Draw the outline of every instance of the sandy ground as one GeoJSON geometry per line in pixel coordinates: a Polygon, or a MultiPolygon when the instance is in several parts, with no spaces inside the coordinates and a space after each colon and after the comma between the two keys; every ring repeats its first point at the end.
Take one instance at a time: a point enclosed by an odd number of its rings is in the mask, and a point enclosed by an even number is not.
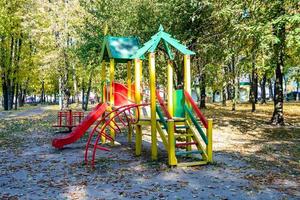
{"type": "Polygon", "coordinates": [[[35,108],[34,107],[28,110],[14,111],[4,111],[0,112],[0,119],[8,119],[22,117],[29,117],[43,114],[46,110],[48,110],[52,108],[51,106],[45,106],[41,107],[39,106],[35,108]]]}
{"type": "MultiPolygon", "coordinates": [[[[169,168],[166,164],[165,150],[160,151],[160,158],[158,162],[150,162],[148,137],[145,136],[143,155],[139,157],[134,157],[134,145],[126,142],[125,136],[118,135],[118,141],[122,144],[111,148],[111,152],[98,151],[96,169],[94,170],[84,164],[83,159],[85,142],[84,138],[62,150],[56,150],[51,145],[51,139],[60,135],[50,132],[38,131],[26,136],[18,135],[23,141],[24,145],[14,149],[0,147],[0,199],[300,199],[299,193],[290,194],[276,189],[271,185],[259,186],[245,177],[264,173],[253,168],[246,162],[236,158],[235,155],[222,151],[222,138],[228,130],[216,130],[214,138],[216,142],[214,158],[216,164],[189,168],[169,168]]],[[[24,116],[30,116],[34,109],[27,114],[23,113],[24,116]]]]}

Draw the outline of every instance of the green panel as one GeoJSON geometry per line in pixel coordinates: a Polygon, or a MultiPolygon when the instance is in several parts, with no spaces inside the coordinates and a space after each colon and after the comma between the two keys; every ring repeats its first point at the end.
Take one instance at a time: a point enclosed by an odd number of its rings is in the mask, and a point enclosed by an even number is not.
{"type": "Polygon", "coordinates": [[[190,109],[189,109],[187,105],[184,105],[185,110],[195,126],[199,133],[201,137],[204,141],[206,145],[208,144],[208,140],[200,125],[197,121],[197,120],[190,109]]]}
{"type": "Polygon", "coordinates": [[[184,105],[185,101],[184,103],[184,97],[183,90],[181,89],[179,90],[175,90],[173,93],[173,107],[174,117],[185,117],[184,105]]]}
{"type": "Polygon", "coordinates": [[[170,48],[169,47],[168,43],[164,40],[163,39],[163,44],[166,50],[170,60],[174,60],[174,56],[170,48]]]}

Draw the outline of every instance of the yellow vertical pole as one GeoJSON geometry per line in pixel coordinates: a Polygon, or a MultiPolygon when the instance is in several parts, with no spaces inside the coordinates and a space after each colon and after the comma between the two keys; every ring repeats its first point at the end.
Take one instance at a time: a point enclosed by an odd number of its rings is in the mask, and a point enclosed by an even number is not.
{"type": "Polygon", "coordinates": [[[184,55],[184,88],[190,95],[191,93],[191,75],[190,60],[190,56],[188,55],[184,55]]]}
{"type": "MultiPolygon", "coordinates": [[[[190,60],[190,56],[188,55],[184,55],[184,90],[186,90],[190,95],[191,93],[191,75],[190,60]]],[[[187,136],[186,138],[186,142],[191,142],[192,139],[191,136],[187,136]]],[[[191,146],[190,145],[186,147],[186,150],[189,151],[191,150],[191,146]]]]}
{"type": "Polygon", "coordinates": [[[133,125],[129,124],[129,127],[127,139],[130,144],[132,141],[132,135],[133,129],[132,131],[132,126],[133,125]]]}
{"type": "Polygon", "coordinates": [[[131,61],[128,61],[127,64],[127,80],[128,94],[128,99],[132,100],[131,91],[131,61]]]}
{"type": "MultiPolygon", "coordinates": [[[[110,111],[112,111],[114,103],[114,83],[113,85],[114,81],[114,72],[115,64],[114,59],[110,59],[110,111]]],[[[112,138],[115,139],[115,132],[113,128],[111,128],[110,129],[110,133],[112,138]]],[[[115,126],[114,123],[111,123],[111,126],[113,127],[115,126]]],[[[111,115],[110,117],[111,119],[115,116],[111,115]]],[[[111,143],[114,144],[114,142],[111,143]]]]}
{"type": "MultiPolygon", "coordinates": [[[[140,83],[141,78],[140,75],[141,63],[140,59],[135,59],[134,62],[134,67],[135,71],[134,75],[135,87],[135,102],[136,104],[140,104],[141,98],[141,93],[140,95],[141,90],[140,83]]],[[[137,125],[135,126],[136,134],[136,144],[135,153],[137,156],[141,155],[142,143],[142,132],[141,125],[137,125]]],[[[137,114],[136,117],[138,117],[137,114]]]]}
{"type": "Polygon", "coordinates": [[[102,99],[101,97],[102,102],[105,102],[106,101],[105,96],[106,91],[105,91],[106,75],[106,64],[104,60],[103,60],[101,64],[101,85],[102,95],[102,99]]]}
{"type": "Polygon", "coordinates": [[[114,89],[113,85],[114,79],[114,70],[115,64],[114,59],[110,59],[110,103],[112,107],[114,103],[114,89]]]}
{"type": "MultiPolygon", "coordinates": [[[[140,60],[140,103],[143,102],[142,91],[143,93],[143,76],[142,74],[143,70],[143,66],[142,68],[143,64],[143,62],[144,61],[140,60]]],[[[141,111],[140,114],[142,113],[141,111]]]]}
{"type": "MultiPolygon", "coordinates": [[[[101,83],[102,95],[102,99],[101,99],[103,103],[106,101],[105,94],[106,96],[106,62],[103,60],[101,64],[101,83]]],[[[106,141],[106,139],[103,135],[101,138],[102,143],[104,144],[106,141]]]]}
{"type": "Polygon", "coordinates": [[[155,54],[153,53],[149,53],[149,67],[150,85],[150,99],[151,117],[151,156],[152,160],[157,160],[157,143],[156,124],[156,91],[155,65],[155,54]]]}
{"type": "Polygon", "coordinates": [[[208,157],[208,162],[212,163],[213,161],[213,140],[212,133],[213,125],[213,121],[212,119],[208,119],[207,137],[208,141],[208,146],[207,144],[206,149],[208,157]]]}
{"type": "Polygon", "coordinates": [[[169,143],[168,148],[169,148],[168,153],[168,162],[170,166],[172,166],[177,165],[177,161],[175,153],[175,140],[174,131],[175,133],[174,128],[174,120],[168,120],[168,145],[169,143]]]}
{"type": "Polygon", "coordinates": [[[167,84],[167,88],[168,104],[168,111],[173,118],[173,70],[172,65],[170,60],[168,60],[167,69],[167,78],[168,76],[167,80],[168,80],[167,84]]]}

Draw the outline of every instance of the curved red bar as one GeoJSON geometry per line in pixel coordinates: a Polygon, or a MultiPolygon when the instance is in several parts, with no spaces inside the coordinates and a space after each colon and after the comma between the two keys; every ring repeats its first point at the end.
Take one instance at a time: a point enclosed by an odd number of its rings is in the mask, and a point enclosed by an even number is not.
{"type": "MultiPolygon", "coordinates": [[[[96,132],[98,134],[94,144],[93,146],[94,148],[92,154],[92,165],[94,168],[95,157],[97,148],[98,150],[100,146],[99,144],[98,146],[99,139],[100,141],[101,136],[103,136],[107,139],[111,141],[115,141],[110,136],[105,133],[105,130],[107,126],[110,126],[110,123],[113,122],[115,123],[115,120],[113,119],[120,118],[120,115],[124,113],[126,118],[128,118],[126,112],[126,111],[130,111],[132,108],[136,108],[137,109],[137,114],[139,116],[139,108],[138,110],[137,108],[141,106],[146,106],[150,104],[128,104],[130,105],[125,105],[118,108],[106,114],[96,125],[89,136],[86,146],[85,157],[85,161],[88,165],[88,150],[93,136],[96,132]],[[113,113],[115,113],[113,117],[108,120],[106,120],[107,117],[113,113]],[[101,126],[101,130],[98,131],[97,129],[99,126],[100,124],[101,126]],[[102,123],[105,122],[102,126],[101,122],[102,123]]],[[[138,117],[135,122],[133,119],[128,120],[127,123],[128,121],[127,127],[129,124],[130,123],[137,123],[139,118],[139,117],[138,117]]],[[[120,131],[119,127],[118,128],[120,131]]]]}
{"type": "Polygon", "coordinates": [[[206,129],[207,127],[208,129],[208,124],[207,120],[198,107],[192,98],[190,94],[186,91],[184,91],[184,94],[186,98],[191,105],[197,116],[201,121],[206,129]]]}

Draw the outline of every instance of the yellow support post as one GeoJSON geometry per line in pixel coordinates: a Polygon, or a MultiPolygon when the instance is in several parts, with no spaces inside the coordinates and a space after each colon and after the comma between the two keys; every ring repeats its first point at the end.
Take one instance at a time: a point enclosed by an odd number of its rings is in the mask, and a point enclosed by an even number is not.
{"type": "Polygon", "coordinates": [[[170,166],[172,166],[177,165],[177,161],[175,153],[175,140],[174,131],[175,133],[174,126],[174,120],[168,120],[168,149],[169,147],[168,152],[168,162],[170,166]]]}
{"type": "Polygon", "coordinates": [[[167,75],[168,79],[167,77],[168,82],[167,87],[167,92],[168,100],[167,98],[168,103],[167,108],[168,106],[168,111],[173,118],[173,70],[172,65],[170,60],[168,60],[167,71],[167,75]]]}
{"type": "MultiPolygon", "coordinates": [[[[190,56],[188,55],[184,55],[184,90],[186,90],[190,95],[191,93],[191,77],[190,60],[190,56]]],[[[186,138],[186,142],[191,142],[191,137],[189,136],[187,137],[186,138]]],[[[187,146],[186,148],[188,152],[189,151],[191,150],[191,146],[187,146]]],[[[188,118],[187,115],[186,118],[188,118]]]]}
{"type": "MultiPolygon", "coordinates": [[[[191,136],[187,136],[186,139],[186,141],[187,143],[192,142],[192,137],[191,136]]],[[[192,149],[192,147],[193,146],[190,145],[186,146],[186,150],[189,151],[193,150],[192,149]]],[[[188,128],[187,131],[188,134],[193,134],[193,131],[192,133],[191,128],[188,128]]]]}
{"type": "Polygon", "coordinates": [[[106,101],[105,96],[106,91],[105,91],[106,75],[106,64],[104,60],[103,60],[101,64],[101,85],[102,95],[102,99],[101,97],[102,102],[105,102],[106,101]]]}
{"type": "Polygon", "coordinates": [[[131,91],[131,61],[128,61],[127,64],[127,80],[128,94],[128,99],[132,100],[131,91]]]}
{"type": "MultiPolygon", "coordinates": [[[[114,89],[113,85],[114,87],[113,81],[114,83],[114,72],[115,64],[114,59],[110,59],[110,111],[112,111],[114,103],[114,89]]],[[[113,139],[115,139],[115,132],[113,128],[111,128],[110,129],[110,134],[113,139]]],[[[111,126],[113,127],[115,126],[114,123],[111,123],[111,126]]],[[[110,118],[112,118],[115,116],[111,115],[110,118]]],[[[114,144],[114,142],[111,142],[111,144],[114,144]]]]}
{"type": "MultiPolygon", "coordinates": [[[[143,86],[142,88],[143,82],[143,77],[142,73],[143,69],[143,62],[144,61],[140,60],[140,103],[143,102],[142,94],[143,90],[143,86]]],[[[142,113],[142,112],[140,112],[140,116],[142,113]]],[[[141,111],[141,109],[139,110],[141,111]]]]}
{"type": "Polygon", "coordinates": [[[208,159],[207,161],[211,163],[213,162],[213,140],[212,133],[213,125],[213,121],[212,119],[208,119],[207,137],[208,141],[208,146],[207,144],[206,148],[208,159]]]}
{"type": "Polygon", "coordinates": [[[133,125],[129,124],[128,137],[129,138],[127,138],[129,143],[133,142],[132,141],[132,126],[133,125]]]}
{"type": "MultiPolygon", "coordinates": [[[[102,94],[102,98],[101,99],[103,104],[106,100],[105,96],[106,94],[106,62],[103,60],[101,64],[101,86],[102,94]]],[[[101,138],[102,144],[106,143],[106,138],[103,136],[101,136],[101,138]]]]}
{"type": "MultiPolygon", "coordinates": [[[[135,102],[136,104],[140,104],[141,98],[141,92],[140,94],[141,89],[141,85],[140,78],[141,78],[140,73],[141,67],[141,63],[140,59],[135,59],[134,62],[135,74],[134,72],[135,90],[135,102]]],[[[135,154],[138,156],[141,155],[142,145],[142,132],[141,125],[137,125],[135,126],[136,134],[136,139],[135,137],[136,142],[135,146],[136,146],[135,150],[135,154]]],[[[137,114],[136,117],[138,117],[137,114]]]]}
{"type": "Polygon", "coordinates": [[[155,54],[153,53],[149,53],[149,67],[150,85],[150,99],[151,117],[151,156],[152,160],[157,160],[157,143],[156,116],[156,91],[155,64],[155,54]]]}
{"type": "Polygon", "coordinates": [[[188,55],[184,55],[184,88],[190,95],[191,93],[191,76],[190,61],[190,56],[188,55]]]}
{"type": "Polygon", "coordinates": [[[110,59],[110,102],[109,102],[111,105],[112,107],[114,103],[114,89],[113,85],[114,79],[114,70],[115,64],[114,59],[110,59]]]}

